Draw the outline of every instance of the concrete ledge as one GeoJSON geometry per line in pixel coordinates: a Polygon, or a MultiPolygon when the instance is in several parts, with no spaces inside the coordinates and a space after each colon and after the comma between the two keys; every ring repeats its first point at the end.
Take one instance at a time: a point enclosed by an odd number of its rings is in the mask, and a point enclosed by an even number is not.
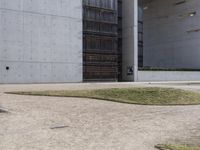
{"type": "Polygon", "coordinates": [[[200,71],[138,71],[138,80],[136,80],[140,82],[163,81],[200,81],[200,71]]]}

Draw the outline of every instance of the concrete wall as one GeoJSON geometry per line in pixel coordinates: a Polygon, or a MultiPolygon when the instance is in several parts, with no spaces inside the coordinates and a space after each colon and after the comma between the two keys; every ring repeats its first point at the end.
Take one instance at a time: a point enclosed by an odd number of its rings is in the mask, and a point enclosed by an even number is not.
{"type": "Polygon", "coordinates": [[[82,82],[82,0],[0,0],[0,83],[31,83],[64,82],[82,82]]]}
{"type": "Polygon", "coordinates": [[[138,15],[137,17],[138,11],[138,0],[123,0],[122,3],[122,27],[122,75],[123,81],[132,81],[137,80],[138,60],[138,15]]]}
{"type": "Polygon", "coordinates": [[[193,72],[187,71],[138,71],[138,81],[141,82],[148,82],[165,81],[200,81],[200,72],[198,71],[191,71],[193,72]]]}
{"type": "Polygon", "coordinates": [[[200,4],[199,0],[187,0],[185,3],[178,5],[175,4],[180,1],[174,0],[151,0],[153,1],[143,0],[147,2],[144,7],[149,9],[144,10],[144,66],[158,67],[175,68],[191,68],[200,69],[200,4]],[[188,14],[196,11],[196,15],[192,17],[188,14]]]}

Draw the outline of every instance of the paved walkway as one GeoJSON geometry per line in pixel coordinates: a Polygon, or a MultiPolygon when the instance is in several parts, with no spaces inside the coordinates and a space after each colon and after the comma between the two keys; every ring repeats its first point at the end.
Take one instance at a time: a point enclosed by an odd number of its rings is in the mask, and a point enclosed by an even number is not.
{"type": "Polygon", "coordinates": [[[3,94],[4,91],[39,90],[87,89],[99,88],[118,87],[154,86],[163,86],[180,88],[198,91],[200,91],[200,84],[183,82],[179,83],[162,84],[132,83],[127,83],[75,84],[40,85],[0,85],[0,105],[10,112],[6,114],[0,114],[0,150],[154,150],[154,145],[162,143],[171,142],[169,143],[179,142],[183,143],[187,141],[192,144],[200,144],[200,106],[175,106],[171,107],[151,106],[130,105],[104,101],[87,99],[73,98],[40,97],[26,96],[20,96],[3,94]]]}

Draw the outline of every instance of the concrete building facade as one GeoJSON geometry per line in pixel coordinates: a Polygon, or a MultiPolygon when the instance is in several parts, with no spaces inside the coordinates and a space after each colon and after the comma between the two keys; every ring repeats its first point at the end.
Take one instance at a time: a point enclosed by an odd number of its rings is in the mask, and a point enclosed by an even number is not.
{"type": "Polygon", "coordinates": [[[13,0],[0,0],[0,83],[42,83],[65,82],[82,82],[82,65],[83,67],[82,58],[82,0],[13,0]]]}
{"type": "Polygon", "coordinates": [[[83,0],[0,0],[0,83],[54,83],[77,82],[83,82],[85,76],[90,80],[101,79],[106,81],[111,78],[115,82],[119,77],[121,81],[151,81],[174,80],[200,80],[200,19],[200,5],[199,0],[169,0],[165,1],[161,0],[87,0],[87,5],[83,5],[83,0]],[[86,48],[83,42],[87,31],[91,48],[86,48]],[[84,8],[90,10],[86,20],[85,21],[83,13],[84,8]],[[183,72],[164,72],[171,69],[185,70],[183,72]],[[90,41],[92,41],[95,34],[96,43],[90,41]],[[152,71],[152,68],[157,69],[161,72],[152,71]],[[117,17],[117,8],[119,13],[121,17],[117,17]],[[86,22],[87,27],[82,25],[86,22]],[[150,70],[143,70],[148,67],[150,70]],[[93,20],[91,18],[98,18],[93,20]],[[97,47],[96,49],[91,47],[97,47]],[[90,25],[95,24],[95,26],[90,25]]]}

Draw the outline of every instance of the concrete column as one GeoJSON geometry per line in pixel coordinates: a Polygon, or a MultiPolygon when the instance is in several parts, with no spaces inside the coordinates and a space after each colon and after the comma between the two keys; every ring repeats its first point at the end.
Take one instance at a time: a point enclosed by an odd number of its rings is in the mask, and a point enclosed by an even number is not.
{"type": "Polygon", "coordinates": [[[122,39],[123,37],[122,44],[122,53],[123,57],[122,60],[123,80],[126,81],[137,81],[138,67],[138,0],[123,0],[122,5],[122,15],[123,19],[122,24],[123,22],[122,29],[122,39]]]}

